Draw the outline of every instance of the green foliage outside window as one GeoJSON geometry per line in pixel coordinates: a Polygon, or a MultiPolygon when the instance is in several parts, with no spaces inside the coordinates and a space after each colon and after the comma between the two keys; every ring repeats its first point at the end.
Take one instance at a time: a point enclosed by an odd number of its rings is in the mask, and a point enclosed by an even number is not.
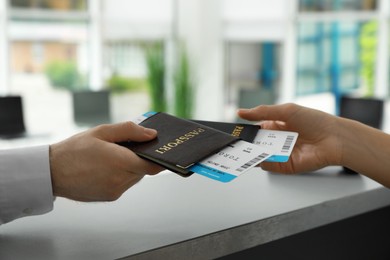
{"type": "Polygon", "coordinates": [[[366,23],[362,26],[360,38],[360,44],[361,52],[360,56],[361,64],[361,75],[364,83],[365,89],[365,96],[374,96],[374,89],[375,67],[376,54],[377,42],[377,22],[373,21],[366,23]]]}
{"type": "Polygon", "coordinates": [[[180,50],[176,70],[174,74],[175,99],[175,103],[174,110],[176,115],[183,118],[191,118],[193,110],[193,92],[192,81],[190,71],[190,67],[187,50],[183,46],[180,50]]]}
{"type": "Polygon", "coordinates": [[[72,90],[78,90],[82,88],[84,79],[78,71],[75,63],[70,61],[52,61],[45,67],[45,72],[51,84],[54,88],[72,90]]]}
{"type": "Polygon", "coordinates": [[[160,42],[154,45],[146,48],[146,53],[147,71],[148,69],[147,76],[148,81],[151,100],[151,110],[158,112],[165,112],[167,108],[166,100],[165,79],[165,65],[163,45],[160,42]]]}
{"type": "Polygon", "coordinates": [[[114,93],[119,93],[130,92],[146,90],[148,88],[148,84],[146,79],[140,78],[131,78],[115,74],[110,78],[109,78],[106,84],[109,90],[110,90],[114,93]]]}

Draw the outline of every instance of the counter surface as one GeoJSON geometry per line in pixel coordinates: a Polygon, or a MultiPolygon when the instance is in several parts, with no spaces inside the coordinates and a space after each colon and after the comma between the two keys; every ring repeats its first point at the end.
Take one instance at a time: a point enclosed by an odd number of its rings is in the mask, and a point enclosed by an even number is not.
{"type": "Polygon", "coordinates": [[[361,175],[349,175],[341,173],[341,167],[328,167],[317,172],[292,176],[267,173],[258,168],[251,170],[229,183],[221,183],[195,174],[187,179],[169,172],[146,178],[129,190],[118,201],[107,203],[81,203],[59,198],[55,201],[54,210],[46,215],[23,218],[0,227],[0,259],[115,259],[119,258],[154,259],[205,259],[214,258],[236,252],[336,221],[390,205],[390,190],[361,175]]]}

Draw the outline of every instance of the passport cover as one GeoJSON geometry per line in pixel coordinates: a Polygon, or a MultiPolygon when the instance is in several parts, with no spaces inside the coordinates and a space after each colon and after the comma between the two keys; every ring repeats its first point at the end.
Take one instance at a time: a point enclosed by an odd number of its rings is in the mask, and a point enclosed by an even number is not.
{"type": "Polygon", "coordinates": [[[152,115],[139,124],[145,127],[156,129],[159,132],[157,138],[147,142],[135,142],[131,141],[118,143],[128,148],[140,156],[161,165],[166,168],[184,176],[192,174],[187,168],[238,140],[240,138],[228,134],[219,130],[191,121],[183,119],[162,112],[152,115]]]}
{"type": "Polygon", "coordinates": [[[252,143],[258,132],[261,127],[258,125],[247,124],[237,123],[219,122],[211,121],[196,120],[192,120],[192,121],[209,127],[214,128],[234,136],[238,137],[243,140],[252,143]]]}

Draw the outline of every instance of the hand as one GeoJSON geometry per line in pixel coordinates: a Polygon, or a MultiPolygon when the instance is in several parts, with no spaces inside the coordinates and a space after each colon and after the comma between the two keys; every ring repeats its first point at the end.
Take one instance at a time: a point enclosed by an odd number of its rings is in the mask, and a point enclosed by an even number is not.
{"type": "Polygon", "coordinates": [[[66,197],[74,200],[83,201],[110,201],[115,200],[120,197],[122,193],[142,179],[145,174],[155,174],[164,169],[155,164],[145,161],[127,148],[115,144],[115,142],[125,141],[129,140],[142,142],[150,140],[155,138],[157,134],[155,130],[142,127],[131,122],[119,123],[121,124],[103,125],[99,126],[71,137],[63,141],[50,146],[50,166],[52,179],[53,193],[56,196],[66,197]]]}
{"type": "Polygon", "coordinates": [[[326,113],[316,110],[299,106],[294,104],[285,104],[269,106],[263,105],[250,109],[242,109],[238,111],[238,115],[247,120],[256,121],[265,120],[260,123],[263,129],[268,129],[290,131],[299,132],[298,138],[290,158],[287,163],[264,162],[260,165],[263,170],[290,174],[316,170],[329,165],[340,165],[342,157],[342,143],[338,135],[339,131],[339,121],[341,119],[326,113]]]}

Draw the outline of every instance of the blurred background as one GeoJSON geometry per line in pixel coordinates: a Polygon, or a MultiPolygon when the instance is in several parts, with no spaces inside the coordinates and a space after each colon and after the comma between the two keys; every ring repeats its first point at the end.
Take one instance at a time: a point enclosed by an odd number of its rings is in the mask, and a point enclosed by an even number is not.
{"type": "MultiPolygon", "coordinates": [[[[345,96],[386,101],[389,95],[389,43],[390,3],[386,0],[278,0],[268,1],[246,0],[0,0],[0,97],[17,95],[22,97],[24,118],[27,128],[33,131],[60,131],[76,125],[91,126],[99,123],[129,120],[149,110],[164,111],[186,118],[237,122],[235,112],[238,107],[250,107],[260,104],[294,102],[335,114],[340,114],[341,99],[345,96]]],[[[3,109],[0,113],[12,113],[12,107],[9,112],[3,109]]]]}

